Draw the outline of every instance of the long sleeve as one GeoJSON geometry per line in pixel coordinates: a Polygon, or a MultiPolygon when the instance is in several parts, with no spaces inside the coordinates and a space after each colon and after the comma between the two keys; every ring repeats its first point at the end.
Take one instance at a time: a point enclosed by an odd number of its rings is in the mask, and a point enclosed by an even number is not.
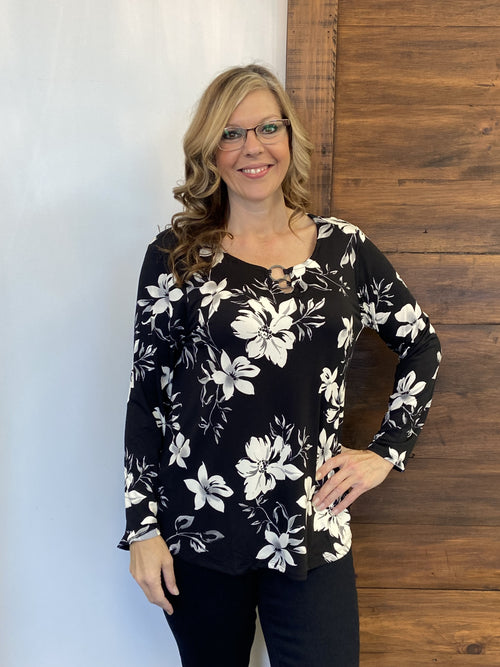
{"type": "Polygon", "coordinates": [[[159,481],[159,464],[161,454],[165,446],[167,418],[171,408],[171,379],[179,353],[181,325],[173,315],[173,304],[181,299],[182,291],[174,285],[173,276],[166,271],[165,254],[159,251],[157,245],[151,244],[148,248],[140,274],[135,319],[134,358],[125,424],[125,489],[126,531],[118,547],[128,549],[130,542],[142,537],[152,535],[157,528],[158,503],[162,500],[162,491],[159,481]]]}
{"type": "Polygon", "coordinates": [[[380,429],[369,446],[372,450],[393,463],[396,468],[403,470],[427,415],[430,406],[441,355],[439,340],[431,323],[389,261],[363,234],[357,234],[356,263],[358,298],[360,303],[362,324],[375,330],[390,348],[398,354],[399,360],[396,370],[393,391],[389,398],[388,408],[380,429]]]}

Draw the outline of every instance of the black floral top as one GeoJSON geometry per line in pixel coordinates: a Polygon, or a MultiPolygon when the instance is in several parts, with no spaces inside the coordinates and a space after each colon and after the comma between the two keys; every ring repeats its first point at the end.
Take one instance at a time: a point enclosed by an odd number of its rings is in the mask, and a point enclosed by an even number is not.
{"type": "Polygon", "coordinates": [[[358,228],[339,219],[314,217],[318,240],[311,258],[278,274],[286,278],[280,281],[271,271],[220,252],[208,276],[196,275],[181,288],[177,287],[159,248],[172,242],[172,232],[163,232],[148,249],[140,277],[135,328],[134,362],[126,423],[125,471],[127,530],[119,546],[126,549],[132,541],[161,533],[173,556],[233,575],[264,566],[303,580],[308,570],[346,555],[351,545],[348,510],[334,517],[329,508],[318,512],[310,502],[319,485],[315,480],[316,469],[327,459],[340,452],[339,432],[343,418],[346,372],[355,341],[364,326],[374,329],[399,356],[394,387],[380,430],[367,445],[402,471],[429,409],[440,356],[439,343],[433,327],[387,259],[358,228]]]}

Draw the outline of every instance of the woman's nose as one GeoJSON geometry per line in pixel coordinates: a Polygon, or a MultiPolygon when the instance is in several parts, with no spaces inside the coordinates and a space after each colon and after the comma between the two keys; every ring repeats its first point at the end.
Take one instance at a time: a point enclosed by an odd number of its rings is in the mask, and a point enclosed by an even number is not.
{"type": "Polygon", "coordinates": [[[260,141],[254,129],[251,129],[247,131],[244,146],[244,152],[249,153],[261,152],[263,149],[262,143],[260,141]]]}

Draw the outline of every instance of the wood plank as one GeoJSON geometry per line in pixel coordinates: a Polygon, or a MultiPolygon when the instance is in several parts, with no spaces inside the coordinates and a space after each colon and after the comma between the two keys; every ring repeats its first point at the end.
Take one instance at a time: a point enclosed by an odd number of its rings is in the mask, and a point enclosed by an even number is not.
{"type": "Polygon", "coordinates": [[[500,282],[493,277],[500,275],[500,255],[491,255],[387,253],[389,259],[410,288],[424,310],[430,314],[434,324],[500,324],[500,282]]]}
{"type": "MultiPolygon", "coordinates": [[[[452,205],[438,204],[434,206],[425,204],[428,191],[425,186],[420,189],[420,204],[413,206],[409,203],[397,203],[396,199],[401,199],[397,185],[389,185],[387,189],[394,191],[393,203],[379,204],[374,200],[381,195],[380,191],[356,188],[360,198],[353,194],[343,198],[345,206],[335,206],[333,210],[335,215],[360,227],[383,252],[450,253],[500,254],[500,206],[489,206],[485,203],[480,209],[471,204],[460,206],[458,201],[452,205]],[[471,229],[480,230],[480,233],[471,233],[471,229]]],[[[450,196],[445,185],[442,186],[443,200],[450,196]]],[[[457,183],[461,190],[467,191],[468,183],[457,183]]],[[[496,189],[500,190],[500,185],[495,184],[496,189]]]]}
{"type": "MultiPolygon", "coordinates": [[[[497,661],[489,664],[500,664],[500,592],[379,590],[361,589],[359,594],[361,646],[363,652],[379,654],[380,658],[388,654],[399,655],[402,666],[413,665],[412,656],[418,655],[423,651],[457,657],[463,655],[486,656],[497,661]]],[[[379,664],[385,667],[386,663],[383,659],[379,664]]]]}
{"type": "Polygon", "coordinates": [[[500,41],[500,27],[457,28],[453,27],[413,27],[343,26],[339,32],[337,49],[343,54],[337,68],[337,105],[365,104],[372,106],[379,104],[393,104],[412,105],[425,103],[431,105],[475,104],[496,105],[500,104],[500,87],[498,83],[498,45],[500,41]]]}
{"type": "Polygon", "coordinates": [[[342,27],[349,25],[362,25],[369,26],[376,25],[393,26],[398,27],[403,25],[424,26],[432,27],[439,26],[500,26],[500,6],[498,0],[457,0],[445,3],[434,0],[413,0],[409,3],[396,0],[339,0],[339,20],[342,27]]]}
{"type": "Polygon", "coordinates": [[[337,23],[338,0],[315,0],[305,3],[300,0],[288,0],[288,25],[286,87],[289,94],[310,135],[315,147],[312,163],[310,183],[312,198],[312,210],[325,214],[331,210],[331,182],[332,176],[336,67],[337,23]]]}
{"type": "MultiPolygon", "coordinates": [[[[416,457],[446,458],[450,456],[466,459],[486,458],[498,451],[498,407],[500,403],[500,356],[499,352],[500,326],[449,326],[441,325],[438,329],[444,355],[431,410],[415,450],[416,457]]],[[[388,398],[393,389],[393,378],[397,357],[385,345],[376,333],[366,329],[358,340],[351,362],[347,380],[345,420],[342,435],[342,442],[347,446],[361,449],[367,446],[378,429],[387,408],[388,398]]]]}
{"type": "Polygon", "coordinates": [[[475,590],[500,590],[500,532],[497,527],[469,526],[452,526],[360,524],[353,521],[353,551],[358,588],[377,588],[475,590]]]}
{"type": "MultiPolygon", "coordinates": [[[[482,456],[486,458],[498,452],[498,407],[500,403],[497,385],[493,385],[490,393],[469,393],[465,390],[462,395],[441,392],[438,385],[438,389],[434,399],[431,411],[414,453],[416,457],[445,459],[451,456],[466,460],[482,456]]],[[[481,367],[477,366],[478,372],[482,371],[481,367]]]]}
{"type": "Polygon", "coordinates": [[[498,667],[498,657],[492,656],[485,654],[444,654],[433,651],[428,651],[420,649],[418,654],[413,654],[406,656],[399,654],[390,655],[386,653],[381,654],[375,653],[361,653],[360,658],[360,667],[437,667],[479,667],[498,667]]]}
{"type": "MultiPolygon", "coordinates": [[[[472,393],[486,396],[496,391],[494,386],[500,377],[500,325],[441,325],[437,331],[444,352],[444,356],[439,375],[438,385],[440,394],[451,394],[469,397],[472,393]],[[464,368],[469,370],[464,382],[464,368]]],[[[369,395],[373,395],[376,401],[378,396],[383,393],[387,396],[387,390],[392,391],[393,377],[393,370],[397,361],[397,355],[391,351],[373,330],[365,329],[359,338],[351,362],[348,383],[356,385],[356,392],[366,392],[362,399],[363,403],[370,400],[369,395]]],[[[387,402],[384,396],[383,400],[384,412],[387,402]]]]}
{"type": "MultiPolygon", "coordinates": [[[[498,419],[499,391],[495,388],[491,397],[486,394],[469,394],[462,396],[441,393],[438,383],[429,416],[420,435],[412,456],[414,458],[424,458],[441,459],[442,463],[450,457],[457,457],[465,462],[482,456],[486,458],[498,452],[498,419]]],[[[378,403],[373,402],[362,403],[362,394],[357,394],[358,403],[354,406],[347,402],[346,419],[342,433],[342,441],[345,446],[363,450],[370,443],[373,435],[378,431],[385,407],[384,402],[386,394],[379,397],[378,403]]],[[[349,393],[356,393],[349,387],[349,393]]]]}
{"type": "Polygon", "coordinates": [[[339,103],[336,116],[336,134],[334,152],[335,173],[347,178],[370,178],[378,175],[383,164],[384,178],[396,180],[417,178],[458,180],[493,179],[500,185],[500,106],[478,106],[448,105],[430,106],[426,104],[412,105],[411,110],[401,105],[382,105],[376,106],[356,103],[349,105],[339,103]]]}
{"type": "Polygon", "coordinates": [[[445,655],[434,652],[428,652],[424,650],[415,655],[408,657],[408,662],[402,663],[401,655],[375,654],[362,653],[360,657],[360,667],[437,667],[475,667],[498,667],[497,658],[486,655],[445,655]]]}
{"type": "Polygon", "coordinates": [[[478,460],[463,460],[448,458],[446,462],[438,459],[424,459],[415,457],[408,465],[404,473],[393,471],[382,485],[361,496],[352,506],[352,513],[355,521],[359,523],[429,525],[461,525],[500,526],[500,484],[498,483],[500,471],[500,454],[498,453],[486,461],[478,460]]]}
{"type": "Polygon", "coordinates": [[[384,252],[447,252],[500,253],[500,188],[498,180],[465,179],[453,181],[442,179],[397,179],[395,175],[391,178],[349,179],[335,173],[333,192],[333,211],[335,215],[360,226],[384,252]]]}

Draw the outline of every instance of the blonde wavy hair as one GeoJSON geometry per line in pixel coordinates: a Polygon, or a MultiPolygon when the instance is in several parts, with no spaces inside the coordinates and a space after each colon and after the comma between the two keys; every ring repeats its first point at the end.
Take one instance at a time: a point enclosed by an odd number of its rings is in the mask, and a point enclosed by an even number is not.
{"type": "Polygon", "coordinates": [[[213,255],[221,249],[223,239],[227,234],[227,224],[229,204],[226,185],[221,178],[216,165],[216,154],[222,132],[234,110],[250,92],[262,89],[268,89],[275,97],[280,109],[281,117],[290,120],[289,138],[291,155],[290,165],[282,185],[285,204],[293,210],[289,223],[291,228],[294,221],[306,212],[309,201],[308,183],[312,145],[303,126],[298,117],[287,94],[276,77],[265,67],[256,64],[230,68],[216,77],[202,95],[191,123],[184,137],[185,171],[184,182],[173,189],[175,199],[183,205],[183,210],[172,217],[172,228],[176,239],[172,247],[162,249],[169,253],[169,266],[179,286],[197,272],[207,272],[211,267],[213,255]],[[211,254],[200,252],[203,248],[210,248],[211,254]]]}

